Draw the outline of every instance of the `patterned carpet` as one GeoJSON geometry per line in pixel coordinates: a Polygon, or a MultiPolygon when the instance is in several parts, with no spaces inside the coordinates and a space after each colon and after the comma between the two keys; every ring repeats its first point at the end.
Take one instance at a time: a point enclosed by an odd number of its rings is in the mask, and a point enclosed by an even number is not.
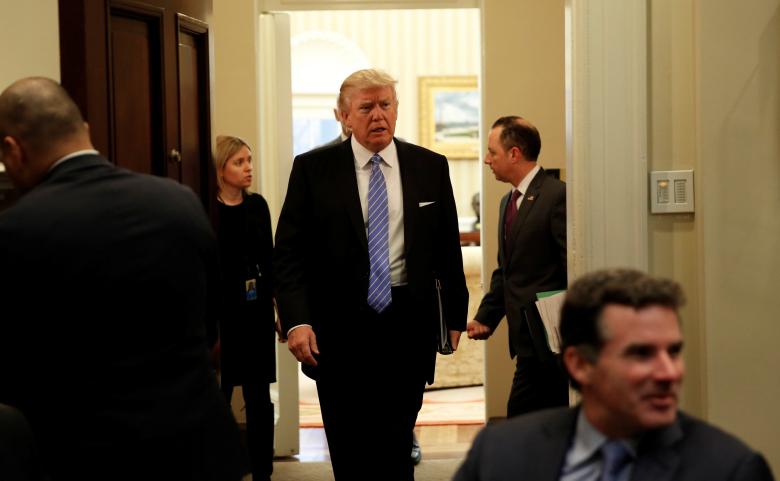
{"type": "MultiPolygon", "coordinates": [[[[425,392],[422,407],[418,416],[417,425],[422,426],[449,425],[482,425],[485,421],[485,412],[484,391],[482,386],[444,389],[425,392]]],[[[322,427],[322,420],[315,388],[312,382],[303,376],[305,380],[300,383],[300,428],[315,428],[322,427]]]]}
{"type": "MultiPolygon", "coordinates": [[[[484,357],[485,341],[470,340],[463,334],[457,351],[451,355],[445,356],[437,356],[435,376],[435,382],[428,389],[435,389],[449,387],[471,386],[484,384],[484,357]]],[[[467,246],[462,248],[465,277],[469,294],[469,300],[467,320],[473,319],[482,297],[481,270],[481,246],[467,246]]]]}
{"type": "MultiPolygon", "coordinates": [[[[334,479],[330,462],[309,462],[305,463],[293,462],[275,462],[274,467],[274,472],[272,476],[272,481],[330,481],[334,479]]],[[[450,481],[462,462],[462,459],[440,459],[428,460],[424,459],[415,469],[415,481],[450,481]]]]}

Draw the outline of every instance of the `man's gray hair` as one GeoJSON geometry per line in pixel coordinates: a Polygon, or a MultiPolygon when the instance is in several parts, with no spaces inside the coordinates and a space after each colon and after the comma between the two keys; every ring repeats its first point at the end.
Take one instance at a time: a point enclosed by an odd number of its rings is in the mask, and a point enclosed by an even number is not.
{"type": "Polygon", "coordinates": [[[398,103],[395,87],[397,81],[391,76],[382,70],[376,69],[363,69],[350,74],[342,83],[338,99],[338,107],[341,112],[345,112],[349,110],[352,96],[355,91],[368,88],[385,87],[391,87],[396,106],[398,103]]]}

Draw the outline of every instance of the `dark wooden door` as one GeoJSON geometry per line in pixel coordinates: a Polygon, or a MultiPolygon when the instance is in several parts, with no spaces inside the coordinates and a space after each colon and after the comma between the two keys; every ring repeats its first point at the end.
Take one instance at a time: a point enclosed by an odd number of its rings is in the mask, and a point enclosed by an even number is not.
{"type": "Polygon", "coordinates": [[[211,14],[211,0],[59,0],[62,85],[73,95],[90,125],[92,139],[97,149],[117,165],[137,171],[171,178],[192,188],[207,206],[213,197],[214,182],[210,164],[211,147],[208,20],[211,14]]]}

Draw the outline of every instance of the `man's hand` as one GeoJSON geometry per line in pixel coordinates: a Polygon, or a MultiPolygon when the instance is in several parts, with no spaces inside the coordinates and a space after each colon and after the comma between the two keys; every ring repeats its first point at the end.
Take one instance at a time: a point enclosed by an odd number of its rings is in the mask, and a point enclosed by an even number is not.
{"type": "Polygon", "coordinates": [[[487,326],[476,320],[472,320],[467,323],[467,332],[469,339],[482,340],[489,338],[492,333],[491,328],[487,326]]]}
{"type": "Polygon", "coordinates": [[[453,330],[449,330],[449,334],[451,346],[453,351],[456,351],[458,347],[460,338],[462,333],[462,331],[453,330]]]}
{"type": "Polygon", "coordinates": [[[289,332],[288,343],[288,347],[291,352],[299,362],[313,366],[318,365],[314,355],[319,355],[315,334],[310,326],[301,326],[289,332]]]}

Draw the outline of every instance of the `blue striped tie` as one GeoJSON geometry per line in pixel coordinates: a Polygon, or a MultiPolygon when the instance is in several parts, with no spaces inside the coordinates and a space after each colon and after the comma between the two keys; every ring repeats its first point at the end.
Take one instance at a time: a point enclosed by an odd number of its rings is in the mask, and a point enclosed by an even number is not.
{"type": "Polygon", "coordinates": [[[391,286],[391,278],[389,260],[389,219],[387,195],[385,180],[380,168],[381,158],[377,153],[371,157],[372,167],[368,195],[368,243],[370,266],[370,272],[367,302],[369,306],[379,313],[383,312],[392,301],[391,286]]]}

